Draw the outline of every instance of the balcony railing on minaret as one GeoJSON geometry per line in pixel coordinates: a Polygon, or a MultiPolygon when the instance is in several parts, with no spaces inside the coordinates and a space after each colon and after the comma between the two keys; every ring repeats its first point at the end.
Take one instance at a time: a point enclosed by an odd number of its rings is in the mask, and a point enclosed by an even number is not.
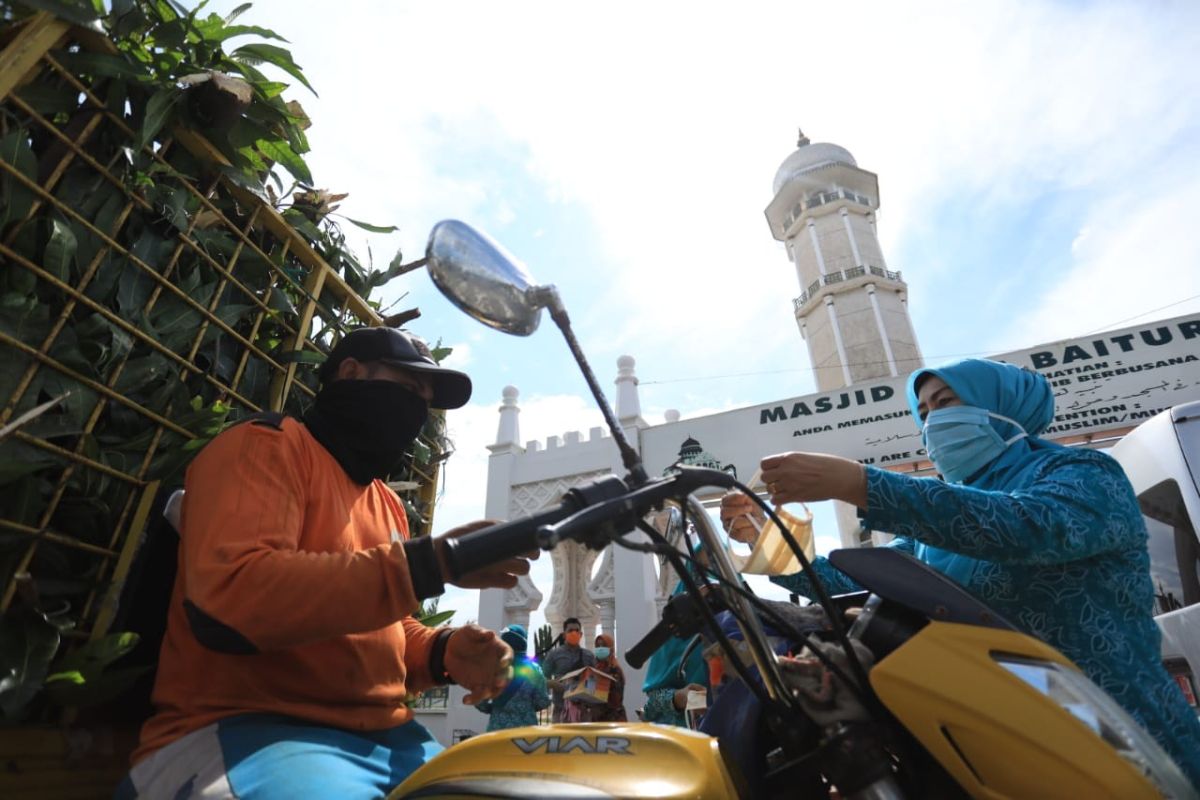
{"type": "Polygon", "coordinates": [[[902,287],[907,285],[903,281],[901,272],[889,270],[875,266],[860,266],[842,270],[829,272],[812,282],[799,297],[793,299],[795,313],[801,313],[811,301],[815,300],[823,288],[865,277],[869,275],[895,283],[902,287]]]}

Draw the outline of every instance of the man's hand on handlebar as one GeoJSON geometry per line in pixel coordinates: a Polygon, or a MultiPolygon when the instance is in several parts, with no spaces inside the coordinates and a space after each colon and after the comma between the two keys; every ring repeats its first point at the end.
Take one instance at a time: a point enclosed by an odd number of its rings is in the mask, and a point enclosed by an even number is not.
{"type": "Polygon", "coordinates": [[[498,635],[475,624],[468,624],[454,630],[446,644],[444,661],[446,670],[454,681],[468,691],[463,703],[470,705],[498,696],[505,688],[512,676],[513,651],[498,635]]]}
{"type": "Polygon", "coordinates": [[[753,545],[757,539],[759,529],[755,527],[748,517],[752,517],[759,522],[759,526],[765,523],[765,516],[762,510],[748,497],[741,492],[735,490],[727,493],[722,497],[720,512],[721,521],[725,529],[733,540],[753,545]]]}
{"type": "Polygon", "coordinates": [[[479,520],[451,529],[435,539],[435,550],[443,580],[463,588],[474,589],[499,588],[511,588],[515,586],[519,576],[528,574],[530,570],[530,560],[537,558],[540,553],[537,549],[518,557],[504,559],[466,574],[457,579],[452,579],[452,573],[447,564],[444,540],[461,536],[497,524],[495,520],[479,520]]]}

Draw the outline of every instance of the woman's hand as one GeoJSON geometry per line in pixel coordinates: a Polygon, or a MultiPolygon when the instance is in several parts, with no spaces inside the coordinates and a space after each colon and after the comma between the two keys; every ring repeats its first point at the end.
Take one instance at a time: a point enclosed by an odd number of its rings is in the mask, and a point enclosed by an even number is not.
{"type": "Polygon", "coordinates": [[[676,710],[683,711],[686,709],[689,693],[693,691],[702,692],[707,692],[706,688],[701,685],[693,683],[675,691],[673,698],[673,705],[676,710]]]}
{"type": "Polygon", "coordinates": [[[765,523],[765,515],[755,502],[740,491],[730,491],[723,496],[721,502],[720,515],[723,526],[733,540],[753,545],[757,538],[761,525],[765,523]],[[760,523],[757,529],[747,516],[751,516],[760,523]]]}
{"type": "Polygon", "coordinates": [[[790,502],[809,502],[833,499],[843,501],[865,509],[868,501],[865,468],[856,461],[822,453],[790,452],[766,457],[761,462],[762,476],[775,506],[790,502]]]}

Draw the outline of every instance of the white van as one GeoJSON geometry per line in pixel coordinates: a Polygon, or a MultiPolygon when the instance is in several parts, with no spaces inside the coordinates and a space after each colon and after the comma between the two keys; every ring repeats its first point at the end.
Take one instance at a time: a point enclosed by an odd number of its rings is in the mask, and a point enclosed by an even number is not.
{"type": "Polygon", "coordinates": [[[1163,661],[1193,707],[1198,709],[1196,676],[1200,671],[1200,548],[1196,533],[1200,526],[1200,405],[1199,401],[1173,407],[1158,414],[1140,425],[1108,451],[1125,469],[1137,495],[1148,530],[1152,578],[1155,590],[1155,616],[1163,634],[1163,661]]]}

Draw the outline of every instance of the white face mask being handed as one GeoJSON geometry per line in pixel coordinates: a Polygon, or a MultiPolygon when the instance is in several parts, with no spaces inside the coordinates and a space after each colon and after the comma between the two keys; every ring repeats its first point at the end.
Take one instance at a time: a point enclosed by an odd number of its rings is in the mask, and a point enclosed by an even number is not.
{"type": "Polygon", "coordinates": [[[973,475],[999,456],[1013,443],[1027,436],[1022,426],[1011,419],[978,407],[961,405],[937,409],[927,415],[922,432],[928,455],[947,482],[960,483],[973,475]],[[1004,421],[1016,427],[1020,433],[1006,440],[989,424],[989,417],[1004,421]]]}

